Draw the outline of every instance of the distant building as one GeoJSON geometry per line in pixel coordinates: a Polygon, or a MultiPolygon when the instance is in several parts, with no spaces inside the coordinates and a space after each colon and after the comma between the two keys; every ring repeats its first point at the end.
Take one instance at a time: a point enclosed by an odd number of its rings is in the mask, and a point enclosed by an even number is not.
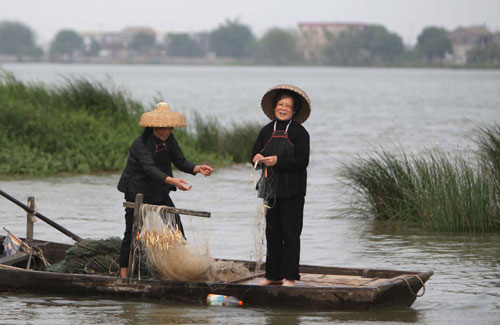
{"type": "Polygon", "coordinates": [[[18,62],[18,57],[15,55],[0,54],[0,61],[1,63],[5,63],[18,62]]]}
{"type": "Polygon", "coordinates": [[[497,32],[492,35],[492,40],[494,44],[500,45],[500,32],[497,32]]]}
{"type": "Polygon", "coordinates": [[[146,33],[155,35],[157,43],[163,42],[157,38],[163,36],[165,32],[158,33],[153,29],[149,27],[128,27],[120,31],[78,31],[84,40],[84,44],[88,50],[91,46],[92,42],[96,42],[100,50],[100,57],[119,58],[126,58],[130,56],[129,46],[136,34],[141,33],[146,33]]]}
{"type": "Polygon", "coordinates": [[[210,52],[210,33],[208,32],[198,32],[191,35],[190,35],[195,42],[196,42],[199,47],[201,51],[202,56],[212,55],[216,55],[215,54],[214,52],[210,52]]]}
{"type": "Polygon", "coordinates": [[[158,43],[156,32],[153,28],[149,27],[127,27],[121,31],[120,34],[125,45],[128,46],[132,41],[135,35],[140,34],[138,33],[150,34],[155,35],[155,38],[158,43]]]}
{"type": "Polygon", "coordinates": [[[165,41],[167,36],[171,34],[182,34],[178,32],[156,31],[149,27],[128,27],[120,31],[81,31],[77,32],[84,38],[85,50],[88,55],[85,59],[86,62],[104,63],[102,62],[131,62],[140,63],[145,62],[149,63],[153,62],[156,63],[161,62],[177,64],[224,64],[228,62],[233,62],[230,60],[216,58],[215,53],[210,52],[210,32],[181,33],[188,35],[197,45],[201,52],[201,56],[197,57],[184,57],[176,58],[168,56],[168,42],[165,41]],[[134,38],[138,33],[146,33],[155,35],[156,45],[147,53],[140,53],[129,48],[134,38]]]}
{"type": "Polygon", "coordinates": [[[454,63],[461,64],[465,64],[467,60],[467,52],[472,49],[476,47],[483,47],[488,45],[494,41],[493,34],[488,31],[485,27],[481,26],[473,26],[469,27],[460,27],[451,32],[448,33],[448,37],[452,45],[453,53],[448,55],[447,55],[446,59],[454,63]]]}
{"type": "Polygon", "coordinates": [[[100,31],[80,31],[79,33],[82,37],[84,41],[85,46],[88,50],[91,46],[92,42],[96,42],[99,47],[100,51],[100,56],[108,57],[112,57],[119,56],[119,54],[126,49],[126,45],[124,40],[120,32],[100,31]]]}
{"type": "Polygon", "coordinates": [[[327,45],[329,41],[336,37],[341,33],[353,30],[362,30],[369,25],[362,23],[350,23],[328,22],[302,22],[298,24],[298,47],[307,61],[312,62],[319,62],[323,48],[327,45]]]}

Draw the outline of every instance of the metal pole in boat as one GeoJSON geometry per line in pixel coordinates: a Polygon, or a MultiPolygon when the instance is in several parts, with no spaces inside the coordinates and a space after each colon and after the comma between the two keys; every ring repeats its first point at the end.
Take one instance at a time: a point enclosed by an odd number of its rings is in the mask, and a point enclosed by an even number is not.
{"type": "Polygon", "coordinates": [[[22,208],[27,212],[36,216],[40,219],[69,237],[76,241],[78,241],[82,240],[82,238],[60,225],[50,219],[49,218],[27,206],[21,202],[0,189],[0,194],[15,204],[22,208]]]}

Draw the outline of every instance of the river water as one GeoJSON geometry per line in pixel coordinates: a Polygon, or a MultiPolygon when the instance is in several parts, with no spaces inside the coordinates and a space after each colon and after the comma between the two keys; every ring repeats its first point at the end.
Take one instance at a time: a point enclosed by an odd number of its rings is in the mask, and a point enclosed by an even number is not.
{"type": "MultiPolygon", "coordinates": [[[[260,108],[260,99],[265,90],[277,83],[293,83],[307,91],[312,101],[312,115],[304,125],[311,135],[311,155],[302,239],[301,263],[333,266],[420,270],[432,269],[435,273],[427,283],[425,295],[417,300],[412,307],[360,312],[314,312],[269,308],[227,308],[195,306],[162,302],[99,299],[88,297],[0,293],[0,324],[66,324],[72,322],[84,324],[133,324],[138,322],[164,324],[322,324],[338,323],[369,324],[378,322],[435,324],[450,323],[498,324],[500,320],[500,234],[479,235],[430,233],[420,229],[403,229],[384,225],[362,216],[344,216],[342,212],[349,200],[338,176],[340,166],[369,151],[381,148],[416,153],[434,147],[464,155],[476,148],[471,138],[478,126],[487,126],[500,121],[500,71],[392,69],[185,66],[6,64],[3,68],[21,79],[59,84],[68,76],[83,76],[120,89],[127,89],[131,96],[151,106],[158,98],[167,101],[176,110],[190,115],[194,110],[206,116],[215,116],[224,123],[250,121],[267,122],[260,108]]],[[[173,193],[172,198],[178,207],[212,212],[211,219],[183,217],[188,239],[202,238],[209,241],[213,257],[254,259],[256,255],[255,238],[260,238],[255,227],[260,204],[252,185],[258,176],[249,165],[242,164],[219,169],[209,178],[178,174],[194,185],[191,192],[173,193]]],[[[80,236],[96,239],[122,235],[124,229],[122,195],[115,189],[119,174],[0,180],[0,188],[23,201],[35,195],[39,211],[80,236]]],[[[25,235],[25,216],[23,211],[4,199],[0,199],[0,225],[21,236],[25,235]]],[[[69,243],[70,239],[41,222],[36,222],[34,231],[37,238],[69,243]]]]}

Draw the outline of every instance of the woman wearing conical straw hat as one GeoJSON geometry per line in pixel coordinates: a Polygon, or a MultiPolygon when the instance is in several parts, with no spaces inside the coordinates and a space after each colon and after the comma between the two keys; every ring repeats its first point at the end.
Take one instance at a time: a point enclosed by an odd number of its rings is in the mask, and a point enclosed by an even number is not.
{"type": "Polygon", "coordinates": [[[269,207],[266,213],[266,232],[267,248],[265,280],[259,282],[260,285],[282,284],[284,286],[295,286],[295,281],[300,279],[299,271],[300,249],[300,238],[303,222],[303,211],[306,191],[307,175],[306,169],[309,163],[310,143],[309,134],[302,125],[310,115],[311,107],[309,98],[305,92],[296,86],[283,84],[272,87],[266,92],[261,101],[262,109],[271,122],[262,128],[252,150],[252,162],[263,167],[262,176],[258,184],[259,197],[264,199],[265,205],[269,207]]]}
{"type": "MultiPolygon", "coordinates": [[[[167,103],[159,102],[153,111],[142,114],[139,125],[145,127],[143,133],[133,143],[130,150],[126,166],[120,178],[118,185],[118,190],[124,193],[126,201],[134,201],[137,193],[143,193],[143,203],[175,207],[168,193],[176,190],[189,191],[192,187],[185,180],[173,176],[171,162],[181,171],[195,175],[199,172],[205,176],[210,176],[213,170],[209,165],[196,165],[186,159],[173,133],[174,127],[181,127],[186,125],[185,118],[181,113],[173,112],[167,103]]],[[[120,258],[121,276],[126,278],[128,271],[128,265],[133,217],[133,209],[126,208],[125,218],[126,222],[126,228],[121,248],[120,258]]],[[[184,233],[180,217],[176,214],[176,224],[184,236],[184,233]]]]}

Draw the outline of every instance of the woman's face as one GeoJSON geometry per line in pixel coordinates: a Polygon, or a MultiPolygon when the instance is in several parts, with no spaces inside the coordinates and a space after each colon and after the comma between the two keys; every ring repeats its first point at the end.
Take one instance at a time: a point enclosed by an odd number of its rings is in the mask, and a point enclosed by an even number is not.
{"type": "Polygon", "coordinates": [[[155,127],[154,129],[153,127],[153,132],[154,136],[155,136],[163,141],[166,141],[167,139],[173,131],[174,128],[172,127],[155,127]]]}
{"type": "Polygon", "coordinates": [[[293,114],[294,101],[292,97],[282,97],[277,103],[275,107],[275,115],[277,119],[282,120],[289,120],[292,118],[293,114]]]}

